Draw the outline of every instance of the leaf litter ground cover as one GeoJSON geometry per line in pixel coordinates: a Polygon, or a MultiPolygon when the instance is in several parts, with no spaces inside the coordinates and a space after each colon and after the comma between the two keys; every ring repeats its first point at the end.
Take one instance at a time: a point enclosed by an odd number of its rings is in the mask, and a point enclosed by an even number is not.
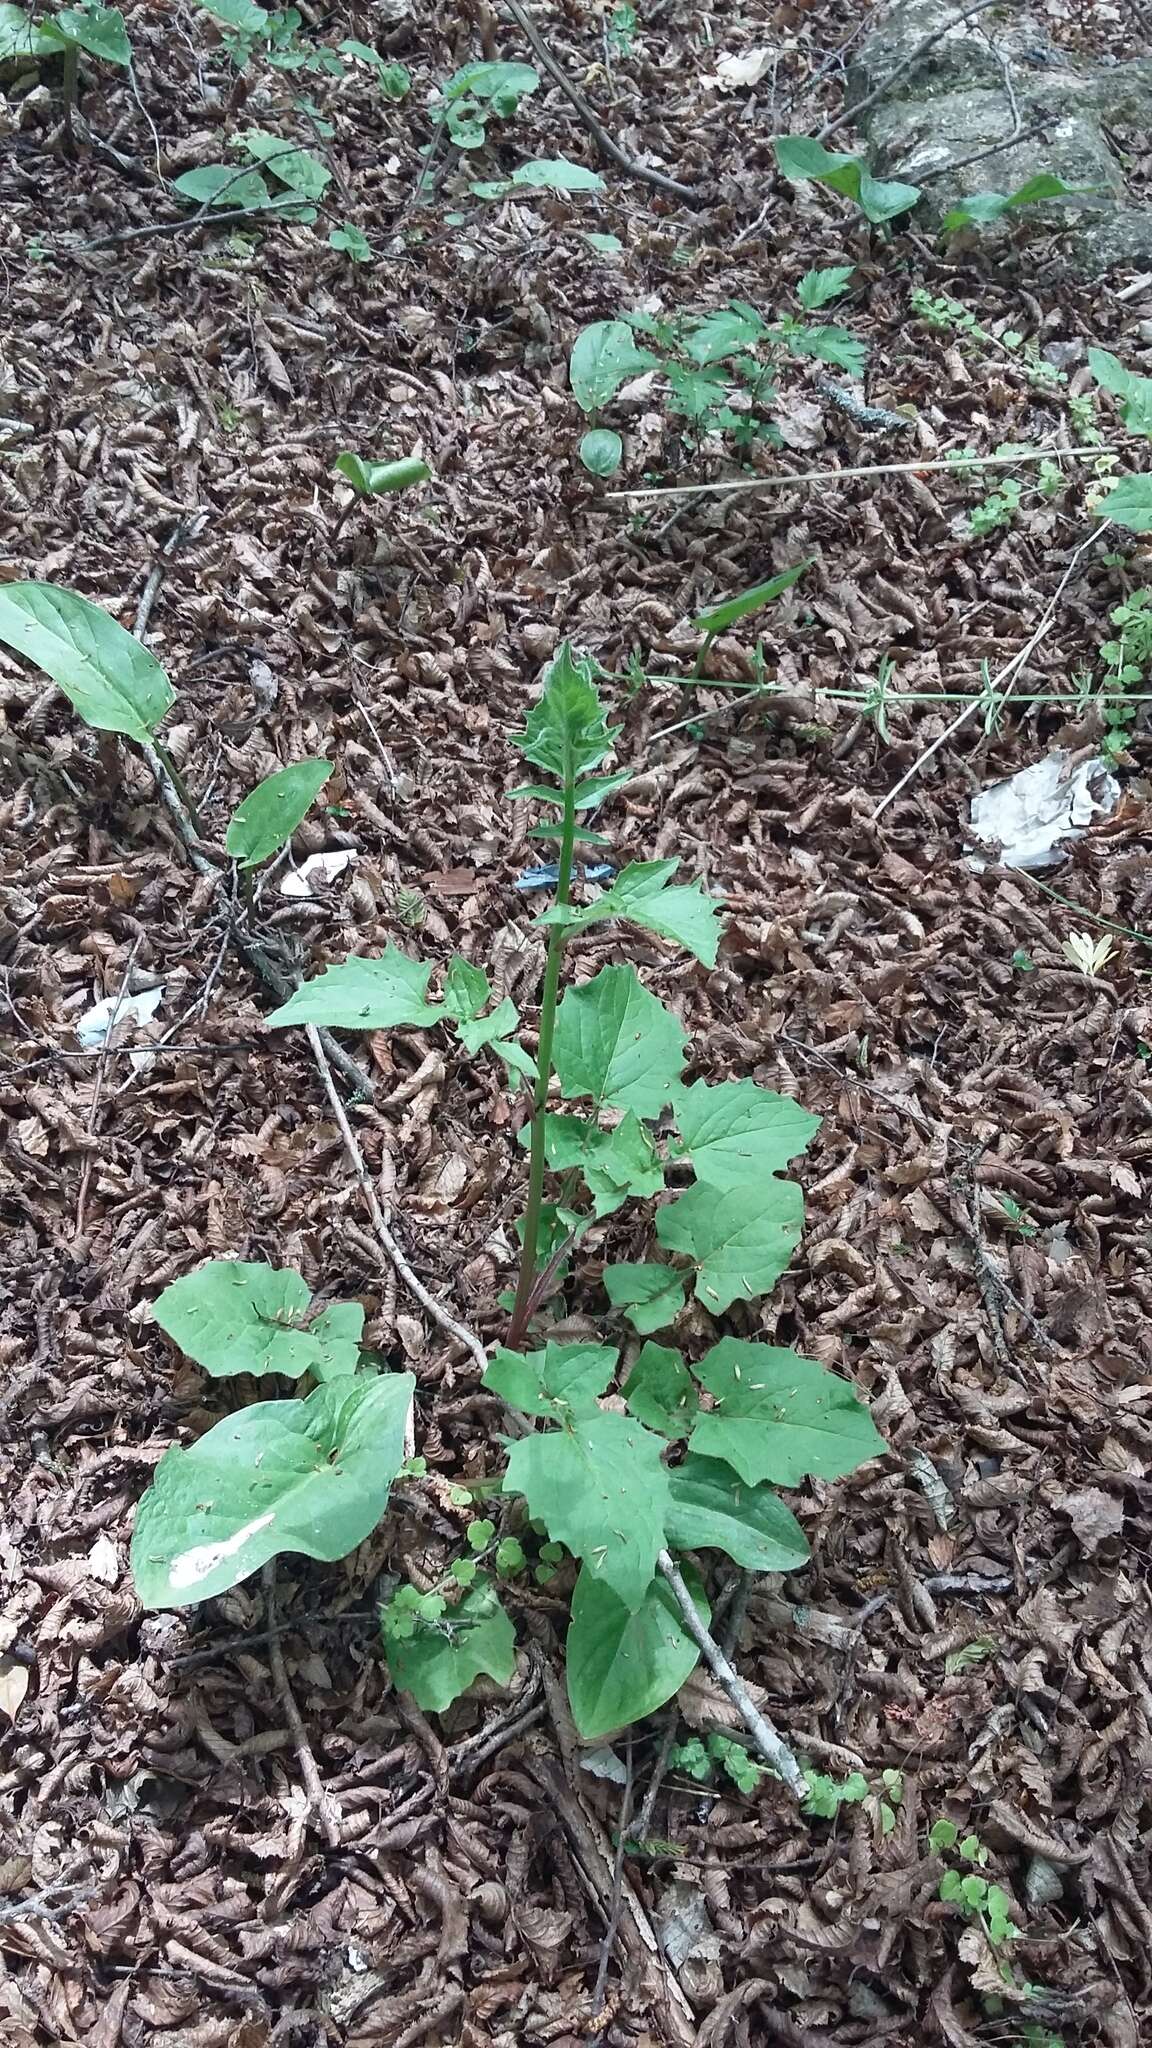
{"type": "MultiPolygon", "coordinates": [[[[846,317],[869,349],[868,401],[919,415],[894,443],[863,433],[806,372],[775,415],[793,468],[892,460],[1044,439],[1055,402],[1020,355],[910,316],[912,284],[1062,349],[1074,383],[1091,345],[1129,361],[1143,302],[1058,286],[1042,241],[1026,288],[968,255],[871,248],[840,199],[774,180],[771,136],[840,109],[835,69],[812,99],[784,105],[857,25],[834,7],[722,25],[733,50],[782,43],[774,108],[737,123],[685,8],[610,50],[609,128],[709,194],[692,213],[603,165],[562,97],[543,91],[417,198],[427,94],[481,51],[454,15],[397,16],[387,52],[415,81],[409,101],[255,66],[240,87],[197,16],[186,41],[129,6],[135,78],[94,68],[81,113],[132,168],[92,145],[75,165],[51,153],[52,92],[21,114],[6,155],[5,574],[76,588],[130,627],[151,571],[163,570],[145,638],[180,691],[167,742],[220,840],[241,797],[289,763],[334,763],[293,854],[352,851],[350,868],[303,900],[256,876],[264,925],[312,972],[351,953],[484,960],[497,998],[531,1009],[543,946],[513,882],[539,855],[504,739],[542,662],[569,632],[615,673],[691,668],[694,618],[814,555],[785,608],[720,635],[706,673],[750,683],[757,625],[784,695],[775,714],[671,683],[609,693],[634,782],[612,811],[616,888],[656,861],[727,896],[734,926],[712,970],[675,960],[656,926],[642,975],[709,1059],[682,1087],[755,1079],[824,1121],[805,1164],[806,1236],[763,1312],[729,1311],[722,1339],[800,1350],[858,1387],[891,1450],[881,1465],[800,1491],[747,1542],[748,1597],[710,1573],[715,1628],[729,1614],[738,1665],[823,1785],[805,1815],[724,1757],[732,1708],[709,1680],[688,1681],[676,1740],[705,1747],[705,1777],[677,1763],[629,1856],[607,2006],[592,2014],[623,1786],[583,1767],[525,1641],[552,1667],[572,1588],[542,1565],[514,1659],[473,1592],[477,1695],[431,1721],[384,1680],[374,1610],[402,1572],[432,1587],[479,1512],[503,1411],[378,1263],[329,1108],[297,1032],[263,1031],[270,1004],[228,947],[225,903],[190,875],[140,762],[89,736],[29,669],[3,664],[3,1246],[6,1898],[43,1901],[58,1917],[0,1917],[5,2024],[14,2042],[175,2043],[630,2040],[1139,2042],[1148,2025],[1147,1194],[1152,1023],[1143,989],[1151,915],[1138,727],[1122,812],[1051,880],[1072,909],[1021,877],[961,865],[970,784],[1012,772],[1050,744],[1097,745],[1099,712],[1025,705],[985,736],[982,718],[875,823],[871,813],[951,710],[900,711],[899,692],[967,690],[1018,652],[1086,531],[1077,496],[1025,495],[1013,522],[973,536],[967,518],[988,480],[931,475],[644,510],[608,506],[576,455],[588,423],[565,386],[577,332],[630,306],[721,308],[731,295],[779,311],[781,278],[852,264],[864,289],[846,317]],[[209,1257],[296,1267],[321,1316],[356,1301],[390,1370],[413,1374],[427,1480],[400,1484],[389,1521],[346,1565],[286,1561],[279,1574],[280,1645],[336,1819],[336,1847],[313,1830],[255,1580],[208,1607],[141,1615],[126,1568],[132,1514],[173,1435],[189,1447],[229,1410],[231,1391],[171,1347],[143,1306],[209,1257]],[[223,158],[232,131],[277,133],[293,92],[313,98],[372,266],[326,245],[327,221],[83,247],[170,214],[156,180],[223,158]],[[64,1055],[92,1000],[163,983],[147,1064],[64,1055]],[[385,462],[426,456],[435,483],[342,513],[333,462],[348,447],[385,462]],[[471,195],[468,182],[563,157],[603,173],[607,193],[471,195]],[[1007,1987],[971,1888],[973,1876],[1007,1891],[1017,1926],[1007,1987]],[[1076,972],[1061,943],[1095,916],[1122,928],[1103,974],[1076,972]],[[666,1936],[691,2017],[639,1931],[677,1910],[696,1928],[694,1955],[666,1936]],[[898,665],[887,732],[831,692],[872,683],[886,654],[898,665]],[[941,1820],[988,1849],[984,1865],[944,1851],[941,1820]]],[[[428,983],[381,977],[362,1052],[376,1088],[356,1124],[369,1168],[421,1276],[495,1344],[522,1156],[492,1067],[423,1034],[428,983]]],[[[719,1431],[735,1433],[758,1483],[756,1412],[690,1415],[655,1325],[637,1324],[644,1399],[693,1434],[675,1509],[704,1545],[719,1431]]],[[[1125,580],[1094,557],[1017,690],[1040,695],[1092,660],[1125,580]]],[[[711,476],[642,394],[626,417],[628,485],[711,476]]],[[[716,1219],[715,1278],[727,1271],[725,1149],[743,1136],[736,1097],[729,1132],[677,1120],[716,1219]]],[[[539,17],[573,78],[604,61],[599,25],[539,17]]],[[[587,1578],[596,1641],[663,1625],[587,1578]]],[[[617,938],[591,920],[573,945],[582,980],[618,972],[617,938]]],[[[611,1671],[587,1666],[588,1722],[613,1733],[611,1671]]],[[[663,1741],[659,1723],[634,1742],[635,1812],[663,1741]]],[[[701,1360],[717,1327],[697,1286],[701,1360]]],[[[596,1335],[576,1295],[568,1341],[596,1335]]],[[[704,1387],[733,1391],[722,1349],[704,1387]]],[[[528,55],[503,25],[490,56],[528,55]]],[[[620,1080],[644,1113],[644,1073],[620,1080]]]]}

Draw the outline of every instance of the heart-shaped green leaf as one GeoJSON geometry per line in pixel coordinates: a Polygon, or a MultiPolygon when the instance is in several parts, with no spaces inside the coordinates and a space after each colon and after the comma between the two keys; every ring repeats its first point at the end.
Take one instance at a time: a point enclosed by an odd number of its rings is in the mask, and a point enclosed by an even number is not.
{"type": "Polygon", "coordinates": [[[292,1551],[323,1562],[345,1557],[370,1534],[385,1510],[392,1481],[403,1463],[405,1427],[416,1383],[410,1373],[339,1378],[317,1388],[305,1401],[281,1400],[255,1404],[219,1422],[188,1449],[168,1449],[137,1511],[132,1544],[132,1569],[138,1595],[145,1607],[175,1607],[215,1597],[251,1575],[276,1554],[292,1551]]]}
{"type": "MultiPolygon", "coordinates": [[[[566,1646],[567,1683],[569,1699],[577,1729],[585,1740],[599,1739],[650,1714],[675,1695],[695,1668],[700,1652],[685,1628],[675,1600],[661,1579],[649,1585],[639,1605],[631,1612],[586,1565],[576,1581],[566,1646]]],[[[708,1625],[710,1608],[698,1577],[689,1568],[683,1573],[701,1620],[708,1625]]]]}
{"type": "Polygon", "coordinates": [[[336,1303],[317,1316],[308,1316],[312,1295],[302,1277],[292,1269],[276,1269],[265,1264],[221,1260],[208,1263],[171,1284],[157,1299],[152,1310],[159,1325],[183,1351],[213,1376],[278,1373],[296,1378],[308,1371],[321,1380],[349,1375],[356,1370],[365,1314],[359,1302],[336,1303]]]}
{"type": "Polygon", "coordinates": [[[432,970],[431,963],[417,962],[390,943],[383,955],[375,957],[353,956],[331,967],[296,990],[286,1003],[270,1015],[266,1022],[272,1028],[308,1023],[357,1031],[368,1031],[404,1025],[419,1026],[434,1024],[446,1014],[445,1007],[428,1003],[425,994],[432,970]]]}

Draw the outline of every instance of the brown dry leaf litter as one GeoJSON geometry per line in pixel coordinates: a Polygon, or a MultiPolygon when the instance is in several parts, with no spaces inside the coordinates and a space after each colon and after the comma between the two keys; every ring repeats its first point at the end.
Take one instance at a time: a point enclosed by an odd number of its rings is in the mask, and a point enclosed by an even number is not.
{"type": "MultiPolygon", "coordinates": [[[[188,869],[140,762],[86,732],[39,679],[0,660],[4,1384],[0,2030],[6,2044],[203,2048],[555,2043],[989,2044],[1055,2037],[1135,2048],[1151,2024],[1149,1596],[1151,1017],[1143,942],[1123,935],[1103,978],[1075,973],[1059,942],[1086,921],[1018,876],[970,874],[959,858],[969,788],[1097,728],[1038,710],[940,760],[875,824],[874,807],[949,714],[894,715],[891,744],[824,694],[896,658],[896,689],[963,689],[1018,650],[1085,531],[1075,488],[976,543],[960,516],[980,489],[940,476],[778,492],[628,518],[578,468],[566,355],[579,326],[633,304],[773,303],[811,265],[855,261],[872,402],[918,409],[897,457],[1051,435],[1058,415],[1009,359],[989,364],[908,317],[912,281],[1062,346],[1076,391],[1087,340],[1129,350],[1152,303],[1047,288],[1043,237],[1022,281],[940,261],[912,240],[873,250],[836,201],[773,180],[770,135],[839,108],[839,66],[803,89],[859,24],[844,7],[642,8],[631,56],[606,48],[595,8],[535,15],[620,142],[705,193],[692,211],[606,169],[604,199],[473,203],[456,173],[417,199],[428,91],[469,57],[528,54],[487,6],[419,15],[392,1],[323,18],[411,67],[411,100],[386,109],[368,83],[229,68],[202,13],[129,5],[135,78],[97,69],[83,105],[92,136],[74,165],[53,149],[54,101],[41,89],[14,107],[4,166],[3,573],[67,583],[131,620],[173,534],[147,636],[180,688],[171,744],[220,833],[236,798],[277,763],[327,750],[338,773],[293,851],[356,856],[304,899],[263,884],[262,914],[301,969],[390,940],[493,962],[499,988],[528,999],[541,954],[514,877],[533,857],[502,736],[564,633],[619,672],[633,650],[673,670],[699,607],[815,553],[804,585],[762,621],[768,660],[790,692],[778,721],[670,686],[628,700],[621,756],[640,771],[611,820],[620,855],[677,853],[731,900],[732,930],[714,975],[640,944],[646,975],[694,1033],[708,1075],[751,1074],[821,1111],[802,1257],[748,1329],[793,1342],[857,1380],[892,1448],[883,1464],[800,1497],[813,1566],[748,1598],[738,1661],[791,1741],[829,1773],[903,1771],[905,1796],[886,1835],[873,1807],[809,1823],[777,1797],[668,1780],[651,1823],[662,1853],[630,1856],[606,2003],[593,2011],[620,1788],[581,1769],[553,1680],[564,1583],[523,1596],[518,1689],[487,1689],[433,1725],[388,1687],[375,1647],[374,1604],[395,1567],[435,1576],[464,1523],[448,1482],[492,1468],[499,1409],[381,1266],[303,1040],[263,1036],[264,994],[228,945],[227,904],[188,869]],[[219,1397],[160,1340],[147,1303],[207,1254],[273,1259],[367,1305],[374,1341],[415,1365],[428,1484],[401,1484],[386,1528],[342,1568],[280,1567],[284,1658],[336,1820],[336,1848],[313,1828],[253,1581],[204,1611],[140,1616],[125,1563],[133,1507],[166,1443],[204,1427],[219,1397]],[[321,101],[343,217],[370,236],[378,261],[359,271],[306,227],[99,242],[173,216],[157,179],[224,155],[227,126],[281,122],[299,89],[321,101]],[[1012,1961],[1044,1998],[988,2012],[1005,1987],[979,1934],[939,1900],[927,1828],[942,1813],[978,1830],[1026,1928],[1012,1961]],[[76,1055],[77,1016],[125,984],[165,987],[140,1065],[76,1055]],[[336,524],[335,453],[402,454],[420,444],[437,483],[336,524]],[[771,54],[752,90],[712,85],[718,55],[771,54]],[[652,737],[696,705],[726,707],[693,734],[652,737]],[[592,251],[584,230],[619,235],[618,258],[592,251]]],[[[419,1275],[489,1338],[510,1273],[521,1152],[494,1071],[399,1032],[360,1047],[377,1095],[353,1116],[365,1156],[419,1275]]],[[[1055,877],[1076,905],[1141,931],[1152,923],[1146,813],[1137,776],[1122,813],[1055,877]]],[[[1061,688],[1096,646],[1120,583],[1098,562],[1082,573],[1018,688],[1061,688]]],[[[798,373],[784,430],[807,467],[883,459],[798,373]]],[[[496,142],[497,169],[529,156],[597,157],[565,98],[543,90],[496,142]]],[[[692,477],[657,415],[634,414],[635,471],[692,477]]],[[[685,1727],[723,1725],[728,1704],[700,1679],[685,1694],[685,1727]]],[[[748,676],[750,637],[717,646],[718,673],[748,676]]],[[[1074,41],[1093,25],[1048,8],[1047,33],[1074,41]]],[[[641,1788],[662,1742],[659,1727],[635,1740],[641,1788]]],[[[589,939],[581,972],[613,950],[589,939]]]]}

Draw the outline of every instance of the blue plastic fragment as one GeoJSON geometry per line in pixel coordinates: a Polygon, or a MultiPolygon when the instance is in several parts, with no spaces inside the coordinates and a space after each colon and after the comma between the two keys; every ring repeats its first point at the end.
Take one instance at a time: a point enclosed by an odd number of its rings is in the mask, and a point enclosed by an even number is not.
{"type": "MultiPolygon", "coordinates": [[[[559,868],[557,864],[546,864],[526,870],[516,880],[514,885],[520,892],[529,893],[557,886],[559,879],[559,868]]],[[[574,874],[581,880],[591,883],[603,883],[611,880],[617,872],[612,864],[597,864],[574,869],[574,874]]]]}

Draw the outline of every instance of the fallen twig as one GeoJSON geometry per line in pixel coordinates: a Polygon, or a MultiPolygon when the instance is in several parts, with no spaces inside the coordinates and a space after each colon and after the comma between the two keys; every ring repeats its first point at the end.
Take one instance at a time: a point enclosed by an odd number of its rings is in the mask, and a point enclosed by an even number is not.
{"type": "Polygon", "coordinates": [[[841,128],[857,121],[858,117],[890,93],[894,84],[917,64],[922,56],[964,22],[998,4],[1000,0],[972,0],[972,4],[946,21],[917,44],[883,81],[861,100],[844,110],[819,131],[816,139],[823,143],[841,128]]]}
{"type": "Polygon", "coordinates": [[[905,474],[923,475],[935,472],[957,472],[1024,462],[1094,457],[1122,453],[1126,447],[1138,445],[1134,439],[1127,442],[1070,448],[1050,447],[981,456],[966,454],[960,457],[824,469],[705,484],[628,489],[604,493],[603,502],[631,502],[656,498],[698,496],[708,494],[732,494],[817,483],[837,483],[860,477],[905,474]]]}
{"type": "MultiPolygon", "coordinates": [[[[130,977],[142,940],[142,934],[133,941],[110,1016],[103,1044],[100,1048],[100,1057],[86,1127],[88,1136],[94,1135],[105,1079],[110,1042],[127,996],[130,977]]],[[[93,1152],[89,1151],[84,1159],[77,1201],[74,1237],[77,1241],[82,1237],[92,1169],[93,1152]]]]}
{"type": "MultiPolygon", "coordinates": [[[[553,80],[565,94],[604,153],[625,172],[674,197],[693,205],[701,204],[708,195],[705,189],[686,186],[668,175],[631,158],[606,130],[584,96],[549,50],[536,26],[519,0],[504,0],[507,9],[528,40],[539,61],[553,80]]],[[[991,0],[983,0],[983,4],[991,4],[991,0]]]]}
{"type": "Polygon", "coordinates": [[[741,1679],[702,1621],[683,1577],[669,1551],[660,1550],[657,1560],[658,1568],[673,1594],[687,1631],[700,1649],[714,1676],[742,1718],[762,1758],[799,1800],[806,1796],[808,1788],[795,1755],[756,1707],[741,1679]]]}
{"type": "Polygon", "coordinates": [[[453,1316],[428,1290],[412,1269],[387,1223],[372,1179],[333,1078],[327,1053],[317,1026],[305,1025],[305,1032],[341,1134],[349,1161],[363,1193],[376,1239],[402,1282],[439,1328],[466,1348],[483,1370],[488,1364],[487,1351],[479,1337],[453,1316]]]}
{"type": "Polygon", "coordinates": [[[274,1687],[292,1736],[296,1756],[308,1801],[309,1815],[316,1819],[329,1849],[339,1849],[342,1837],[338,1814],[333,1801],[323,1787],[314,1755],[288,1678],[276,1615],[276,1562],[273,1558],[262,1567],[262,1574],[268,1622],[268,1642],[269,1664],[274,1687]]]}
{"type": "Polygon", "coordinates": [[[25,1899],[0,1907],[0,1927],[24,1920],[42,1919],[58,1923],[94,1896],[94,1888],[89,1885],[59,1883],[50,1885],[25,1899]]]}
{"type": "MultiPolygon", "coordinates": [[[[1082,557],[1103,536],[1111,522],[1103,521],[1076,549],[1055,591],[1047,603],[1036,627],[1024,645],[993,678],[988,694],[992,696],[1002,685],[1006,696],[1023,666],[1053,625],[1058,604],[1082,557]]],[[[935,755],[968,721],[985,700],[983,696],[971,700],[912,764],[873,811],[873,821],[877,820],[935,755]]]]}

